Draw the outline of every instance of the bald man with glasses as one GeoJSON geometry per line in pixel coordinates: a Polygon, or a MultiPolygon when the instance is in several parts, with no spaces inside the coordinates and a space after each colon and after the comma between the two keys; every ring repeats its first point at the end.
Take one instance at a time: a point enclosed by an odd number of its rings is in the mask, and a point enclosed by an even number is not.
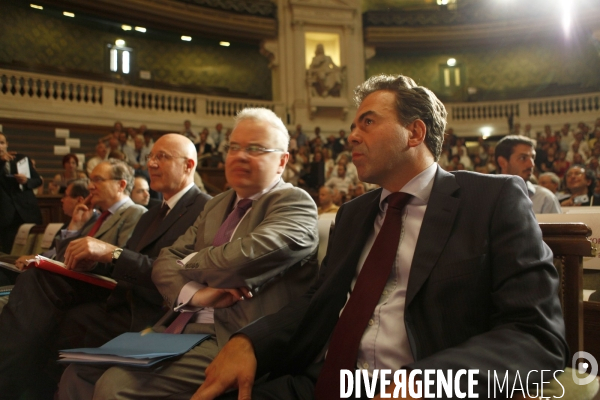
{"type": "Polygon", "coordinates": [[[72,364],[64,373],[59,386],[59,399],[170,398],[189,398],[204,380],[204,370],[233,333],[254,320],[275,312],[304,293],[317,276],[316,252],[318,243],[316,204],[306,192],[282,181],[281,176],[289,157],[286,150],[289,138],[285,125],[272,111],[265,109],[245,109],[237,116],[227,152],[225,174],[231,189],[210,200],[193,226],[171,246],[162,250],[153,267],[152,277],[165,302],[172,308],[155,327],[156,331],[210,334],[209,338],[176,360],[163,362],[160,367],[151,370],[123,367],[100,368],[72,364]]]}

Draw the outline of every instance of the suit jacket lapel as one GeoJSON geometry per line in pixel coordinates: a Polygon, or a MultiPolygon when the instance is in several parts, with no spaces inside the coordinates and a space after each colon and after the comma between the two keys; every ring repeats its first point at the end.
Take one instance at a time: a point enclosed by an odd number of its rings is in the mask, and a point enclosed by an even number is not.
{"type": "Polygon", "coordinates": [[[409,277],[405,307],[408,307],[430,274],[447,242],[453,226],[460,200],[452,194],[460,189],[453,174],[448,173],[438,166],[433,187],[428,203],[417,242],[409,277]]]}
{"type": "Polygon", "coordinates": [[[116,224],[120,220],[121,216],[126,209],[133,203],[129,198],[125,203],[118,208],[116,212],[112,215],[103,223],[98,231],[93,237],[98,238],[106,232],[116,224]]]}
{"type": "MultiPolygon", "coordinates": [[[[156,229],[151,236],[145,238],[144,243],[140,242],[137,246],[140,250],[144,248],[155,241],[165,233],[186,211],[189,206],[194,203],[196,196],[199,192],[198,188],[195,191],[193,187],[185,193],[156,229]]],[[[152,222],[156,216],[160,211],[160,207],[154,207],[156,210],[156,214],[149,220],[149,224],[152,224],[152,222]]],[[[191,226],[195,220],[190,222],[190,227],[191,226]]]]}

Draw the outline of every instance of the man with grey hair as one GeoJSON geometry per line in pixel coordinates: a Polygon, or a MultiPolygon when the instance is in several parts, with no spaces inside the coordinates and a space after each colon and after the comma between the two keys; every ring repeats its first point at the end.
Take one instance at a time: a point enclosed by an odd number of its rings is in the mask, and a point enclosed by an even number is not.
{"type": "Polygon", "coordinates": [[[273,313],[301,296],[316,279],[317,272],[316,253],[318,242],[316,205],[308,193],[280,179],[290,155],[286,151],[289,138],[287,131],[281,120],[271,110],[260,108],[243,109],[236,118],[227,150],[225,174],[231,189],[210,200],[192,227],[171,246],[163,249],[153,265],[152,280],[171,309],[155,327],[156,331],[210,334],[209,338],[176,360],[163,362],[159,369],[116,367],[107,369],[71,365],[66,371],[59,386],[61,399],[170,398],[189,398],[204,381],[206,367],[234,332],[260,317],[273,313]]]}
{"type": "Polygon", "coordinates": [[[556,195],[560,186],[560,178],[553,172],[546,172],[541,174],[538,178],[538,184],[543,187],[544,187],[556,195]]]}
{"type": "MultiPolygon", "coordinates": [[[[84,345],[85,341],[77,342],[78,336],[99,337],[105,341],[110,328],[102,327],[95,330],[88,324],[70,326],[63,321],[71,321],[70,314],[77,305],[89,307],[81,313],[88,316],[97,315],[91,307],[96,303],[96,309],[105,309],[109,316],[102,319],[107,325],[123,323],[122,315],[110,314],[111,306],[118,307],[120,303],[109,304],[106,299],[112,294],[110,290],[37,268],[30,268],[20,274],[7,304],[0,315],[0,335],[4,340],[0,340],[0,392],[4,398],[17,398],[21,396],[35,398],[51,398],[58,380],[55,362],[46,366],[49,358],[56,355],[60,343],[72,341],[84,345]],[[77,335],[83,331],[87,335],[77,335]]],[[[129,196],[133,183],[133,169],[122,161],[109,160],[100,163],[92,170],[88,186],[89,194],[84,201],[74,205],[72,218],[67,228],[61,231],[61,237],[56,246],[58,261],[64,261],[68,269],[94,272],[105,276],[107,266],[89,260],[71,264],[72,260],[79,257],[81,242],[94,241],[123,248],[131,236],[138,221],[147,209],[133,203],[129,196]],[[102,212],[98,217],[95,208],[102,212]]]]}
{"type": "MultiPolygon", "coordinates": [[[[539,382],[541,370],[563,370],[569,356],[557,288],[558,278],[550,249],[545,245],[522,179],[513,176],[480,174],[467,171],[447,172],[437,165],[445,128],[446,109],[432,92],[404,76],[375,75],[356,89],[357,109],[348,138],[360,180],[382,186],[340,206],[318,281],[307,293],[273,315],[268,315],[236,332],[206,370],[206,379],[192,400],[211,400],[233,387],[240,393],[229,393],[222,399],[339,399],[343,392],[348,397],[362,397],[349,382],[352,377],[370,376],[355,387],[372,388],[364,397],[389,398],[398,377],[411,392],[407,398],[435,397],[454,398],[469,391],[481,398],[488,398],[487,383],[498,370],[510,383],[527,373],[529,382],[539,382]],[[455,378],[456,390],[452,394],[438,382],[455,378]],[[468,370],[474,373],[471,381],[447,373],[468,370]],[[431,379],[426,370],[446,374],[431,379]],[[387,385],[377,378],[384,374],[387,385]]],[[[508,387],[500,396],[511,398],[508,387]]]]}

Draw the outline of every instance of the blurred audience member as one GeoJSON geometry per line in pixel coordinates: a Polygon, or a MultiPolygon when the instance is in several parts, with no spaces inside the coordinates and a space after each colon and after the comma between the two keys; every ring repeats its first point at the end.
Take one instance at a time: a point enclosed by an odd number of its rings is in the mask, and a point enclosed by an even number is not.
{"type": "Polygon", "coordinates": [[[49,182],[48,187],[50,194],[63,194],[70,182],[76,179],[87,178],[86,174],[82,171],[78,170],[79,161],[76,155],[71,152],[63,157],[62,164],[64,171],[56,175],[53,181],[49,182]]]}
{"type": "Polygon", "coordinates": [[[561,202],[561,206],[600,206],[600,197],[596,195],[594,190],[596,185],[596,180],[594,172],[586,168],[582,165],[573,165],[566,171],[565,178],[566,187],[570,195],[571,196],[561,202]]]}
{"type": "Polygon", "coordinates": [[[318,213],[319,215],[327,213],[337,213],[339,207],[333,202],[334,200],[335,192],[333,188],[326,186],[322,186],[319,190],[319,202],[318,213]]]}
{"type": "Polygon", "coordinates": [[[22,223],[29,223],[42,224],[42,216],[33,190],[43,184],[42,180],[30,160],[23,154],[11,154],[8,150],[8,142],[6,137],[0,130],[0,251],[10,254],[16,233],[22,223]],[[30,178],[18,170],[17,163],[26,160],[30,173],[30,178]]]}
{"type": "Polygon", "coordinates": [[[89,175],[95,166],[99,164],[99,163],[108,159],[108,153],[106,145],[103,143],[98,143],[96,146],[96,151],[94,156],[88,160],[87,164],[86,169],[87,174],[89,175]]]}
{"type": "Polygon", "coordinates": [[[134,184],[130,196],[131,200],[136,204],[141,205],[148,208],[150,200],[150,194],[149,192],[150,188],[148,182],[145,178],[141,176],[137,176],[134,180],[134,184]]]}

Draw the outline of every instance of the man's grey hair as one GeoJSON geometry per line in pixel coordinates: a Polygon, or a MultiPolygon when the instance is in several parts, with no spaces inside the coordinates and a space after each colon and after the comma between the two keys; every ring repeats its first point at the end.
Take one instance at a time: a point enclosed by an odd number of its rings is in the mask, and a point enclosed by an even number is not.
{"type": "Polygon", "coordinates": [[[413,79],[402,75],[390,75],[381,74],[372,77],[357,87],[354,92],[354,101],[358,108],[368,95],[381,90],[389,91],[395,94],[396,102],[395,106],[398,120],[404,127],[419,119],[423,121],[426,127],[425,144],[437,162],[441,153],[446,124],[447,112],[443,104],[432,91],[415,83],[413,79]]]}
{"type": "Polygon", "coordinates": [[[124,190],[124,194],[130,195],[134,184],[134,169],[126,163],[122,161],[115,159],[109,159],[105,161],[111,165],[112,171],[111,175],[113,179],[118,180],[126,180],[126,186],[124,190]]]}
{"type": "Polygon", "coordinates": [[[539,178],[546,177],[550,177],[551,181],[555,184],[559,186],[560,186],[560,179],[557,174],[556,174],[552,172],[545,172],[541,174],[540,173],[538,180],[539,182],[539,178]]]}
{"type": "Polygon", "coordinates": [[[238,113],[234,120],[234,130],[240,122],[246,120],[250,120],[267,123],[278,132],[277,142],[280,149],[287,152],[289,145],[289,139],[290,139],[288,131],[281,119],[272,111],[266,108],[245,108],[238,113]]]}

